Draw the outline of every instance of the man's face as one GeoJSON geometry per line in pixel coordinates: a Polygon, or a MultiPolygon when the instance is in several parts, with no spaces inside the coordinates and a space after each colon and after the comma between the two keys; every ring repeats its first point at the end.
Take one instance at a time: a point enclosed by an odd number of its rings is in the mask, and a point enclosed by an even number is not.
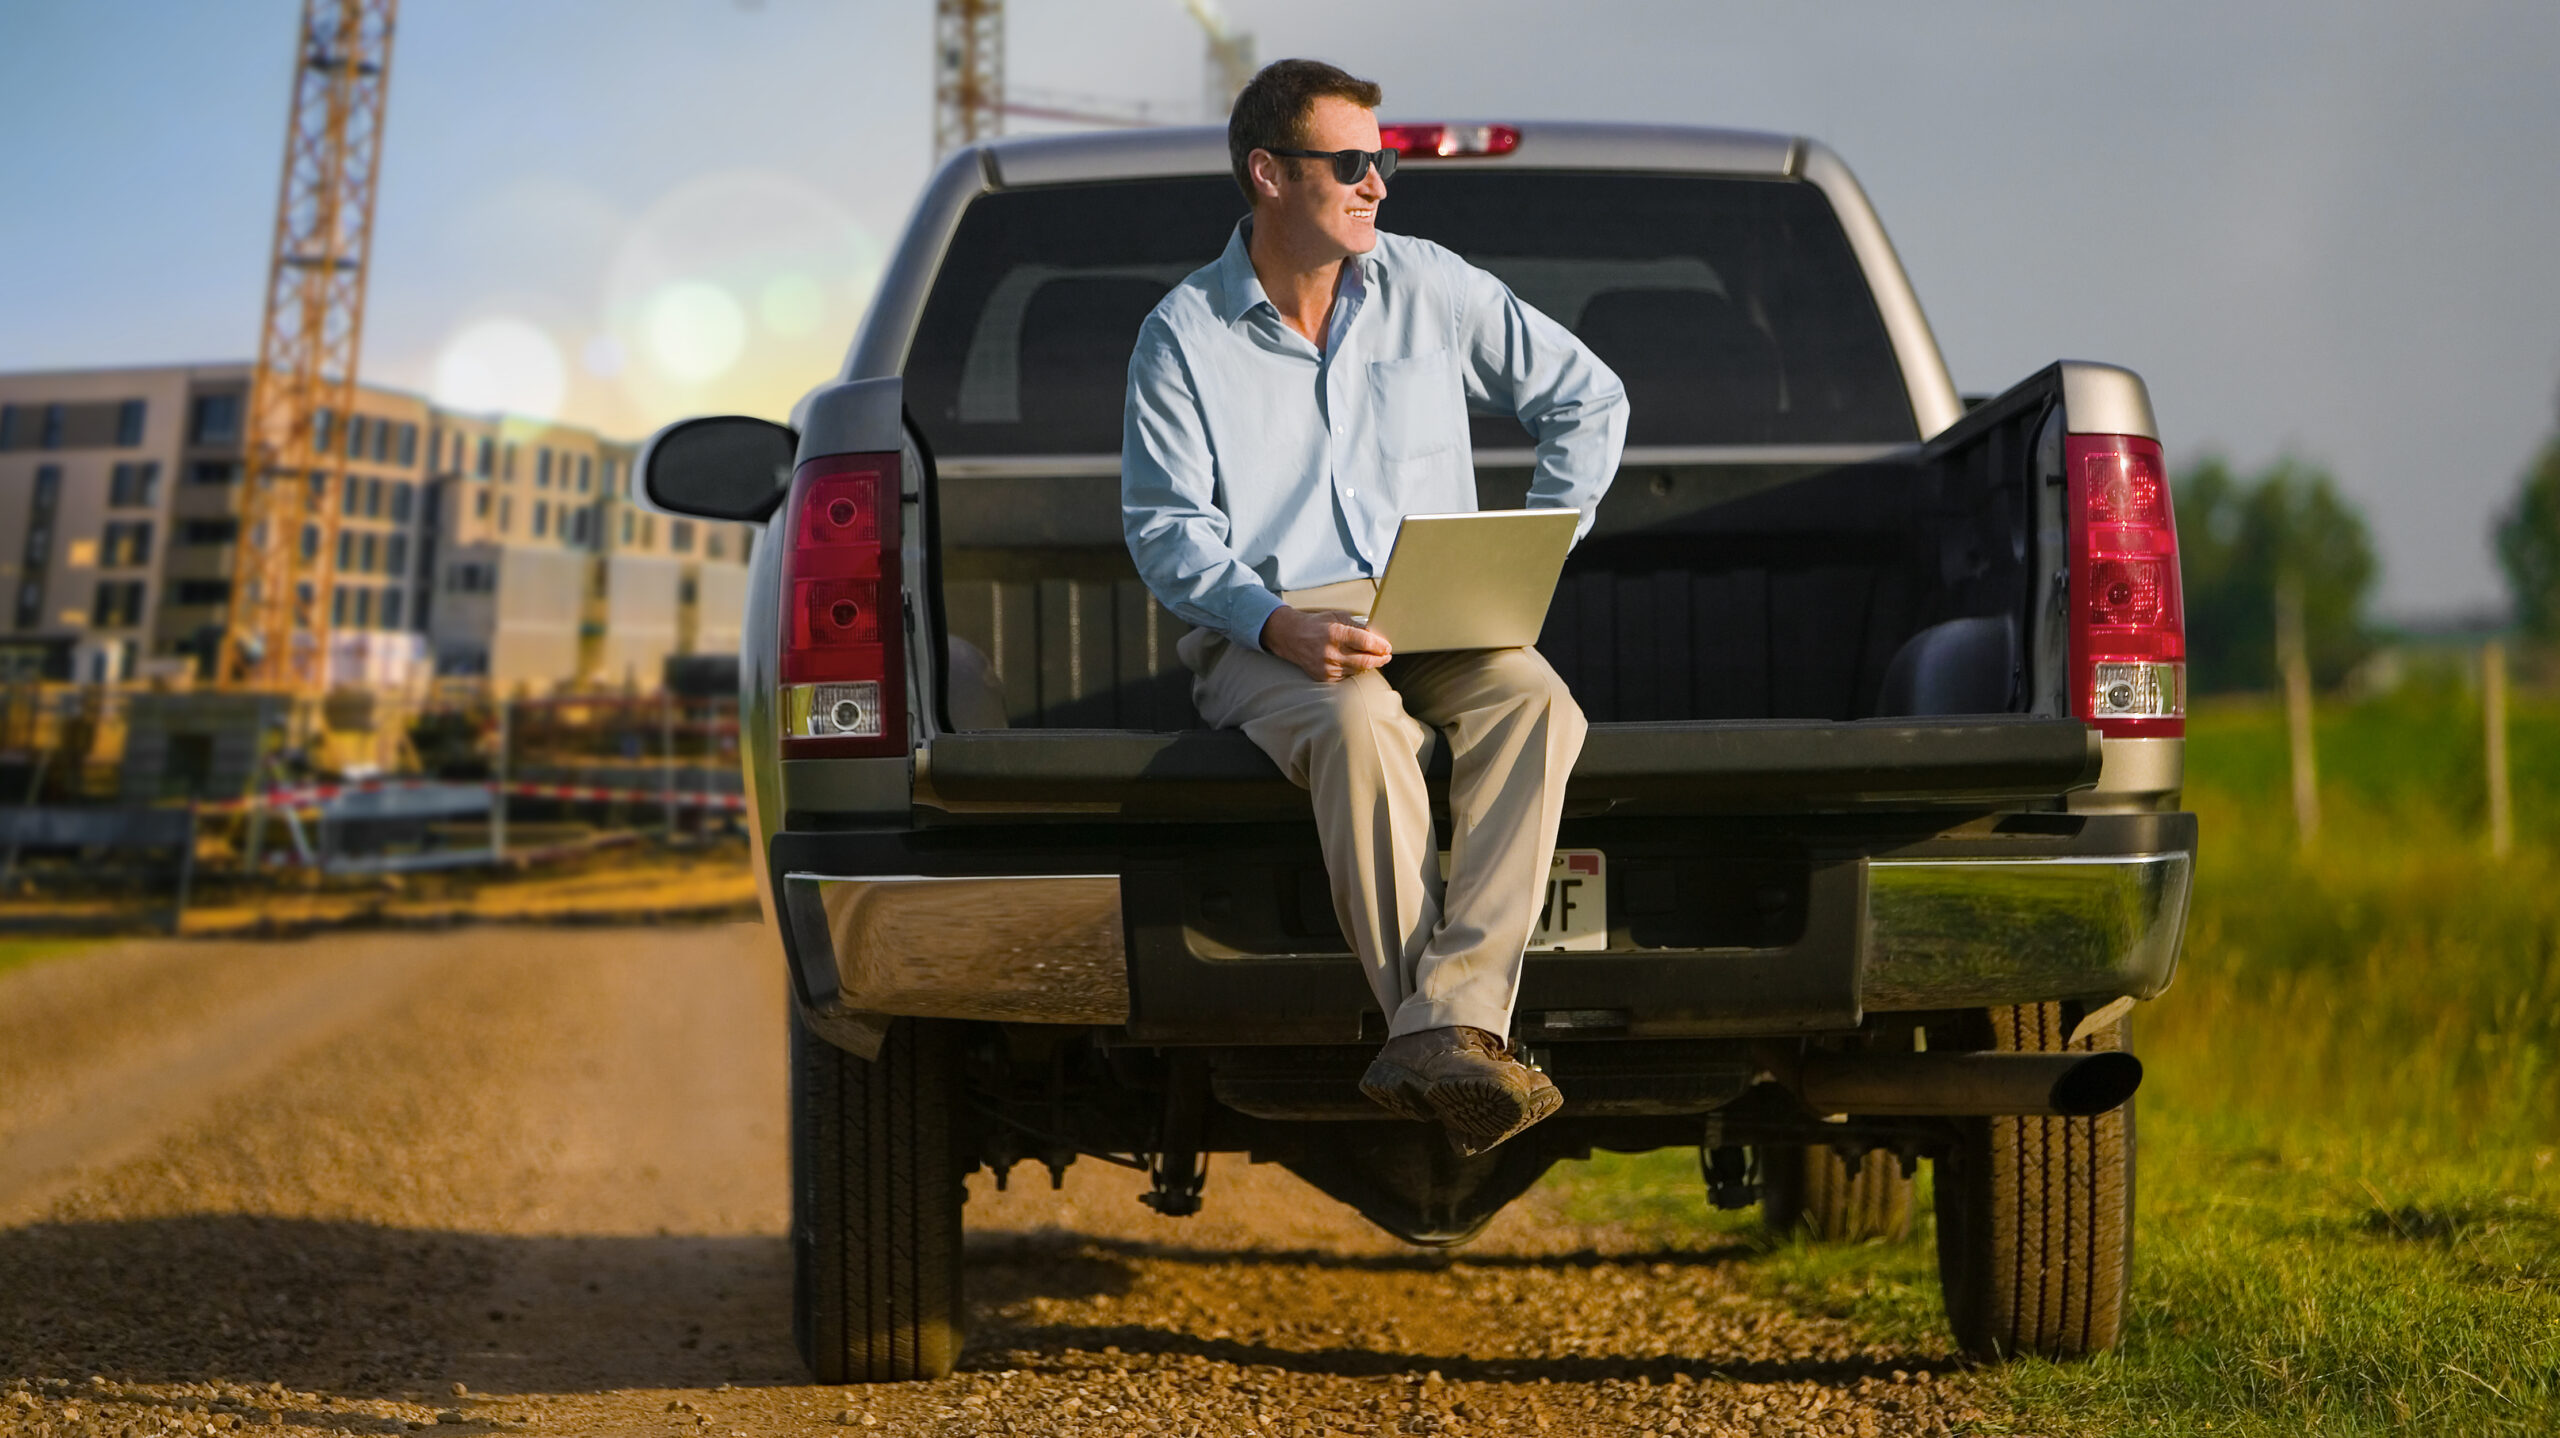
{"type": "MultiPolygon", "coordinates": [[[[1277,226],[1299,243],[1317,243],[1346,255],[1366,254],[1376,246],[1375,217],[1388,188],[1371,165],[1356,185],[1341,185],[1326,160],[1267,159],[1279,194],[1258,208],[1257,223],[1277,226]]],[[[1336,96],[1316,98],[1309,112],[1306,139],[1298,148],[1327,151],[1354,149],[1374,151],[1383,146],[1374,112],[1336,96]]]]}

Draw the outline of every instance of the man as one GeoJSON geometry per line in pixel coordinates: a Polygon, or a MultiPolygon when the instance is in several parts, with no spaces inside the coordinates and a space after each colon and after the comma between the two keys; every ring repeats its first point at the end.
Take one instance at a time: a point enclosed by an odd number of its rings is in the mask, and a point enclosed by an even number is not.
{"type": "Polygon", "coordinates": [[[1534,649],[1426,653],[1399,658],[1348,611],[1289,603],[1304,590],[1377,577],[1403,515],[1476,509],[1467,408],[1516,414],[1538,443],[1531,505],[1580,508],[1584,532],[1623,450],[1627,407],[1620,381],[1564,328],[1517,300],[1499,280],[1435,244],[1375,229],[1394,155],[1381,149],[1378,86],[1316,61],[1284,60],[1261,70],[1237,99],[1228,130],[1233,171],[1250,205],[1221,258],[1179,284],[1144,322],[1131,362],[1124,421],[1123,529],[1140,572],[1160,602],[1196,627],[1177,649],[1195,674],[1194,703],[1210,725],[1241,728],[1312,796],[1337,911],[1388,1021],[1389,1039],[1361,1086],[1398,1116],[1441,1124],[1460,1153],[1482,1153],[1557,1109],[1553,1083],[1517,1060],[1506,1044],[1523,958],[1545,888],[1565,786],[1587,727],[1566,686],[1534,649]],[[1422,766],[1437,727],[1452,746],[1450,873],[1443,885],[1422,766]]]}

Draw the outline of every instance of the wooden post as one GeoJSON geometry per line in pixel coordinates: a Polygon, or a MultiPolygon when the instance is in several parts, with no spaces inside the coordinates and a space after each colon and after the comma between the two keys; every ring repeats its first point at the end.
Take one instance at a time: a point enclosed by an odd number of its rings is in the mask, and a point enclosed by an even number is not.
{"type": "Polygon", "coordinates": [[[671,846],[677,838],[676,796],[675,699],[673,689],[662,685],[660,707],[662,769],[661,782],[663,841],[671,846]]]}
{"type": "Polygon", "coordinates": [[[2313,701],[2299,581],[2281,580],[2277,590],[2276,629],[2278,660],[2285,694],[2291,762],[2291,784],[2299,844],[2307,847],[2316,837],[2320,818],[2313,731],[2313,701]]]}
{"type": "Polygon", "coordinates": [[[2513,831],[2507,737],[2508,680],[2506,654],[2502,642],[2491,639],[2482,650],[2486,764],[2491,853],[2502,859],[2513,853],[2513,831]]]}
{"type": "Polygon", "coordinates": [[[489,841],[492,862],[502,863],[506,860],[508,787],[510,763],[512,701],[502,693],[498,697],[497,750],[494,781],[490,798],[489,841]]]}

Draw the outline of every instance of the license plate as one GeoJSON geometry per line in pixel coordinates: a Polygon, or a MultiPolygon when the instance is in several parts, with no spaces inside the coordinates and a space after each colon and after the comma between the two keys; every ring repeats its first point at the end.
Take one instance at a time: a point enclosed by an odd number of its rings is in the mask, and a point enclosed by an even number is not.
{"type": "MultiPolygon", "coordinates": [[[[1571,849],[1554,851],[1536,925],[1526,945],[1532,951],[1603,951],[1608,945],[1605,856],[1601,850],[1571,849]]],[[[1445,880],[1450,870],[1450,854],[1439,854],[1440,871],[1445,880]]]]}

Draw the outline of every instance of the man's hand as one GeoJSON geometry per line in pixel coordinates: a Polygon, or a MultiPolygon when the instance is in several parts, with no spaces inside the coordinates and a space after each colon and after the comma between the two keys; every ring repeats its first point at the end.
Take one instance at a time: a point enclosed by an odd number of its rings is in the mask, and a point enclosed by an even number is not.
{"type": "Polygon", "coordinates": [[[1382,668],[1393,655],[1387,640],[1352,622],[1352,614],[1336,610],[1300,611],[1284,605],[1272,612],[1259,637],[1265,651],[1292,663],[1319,682],[1337,682],[1357,672],[1382,668]]]}

